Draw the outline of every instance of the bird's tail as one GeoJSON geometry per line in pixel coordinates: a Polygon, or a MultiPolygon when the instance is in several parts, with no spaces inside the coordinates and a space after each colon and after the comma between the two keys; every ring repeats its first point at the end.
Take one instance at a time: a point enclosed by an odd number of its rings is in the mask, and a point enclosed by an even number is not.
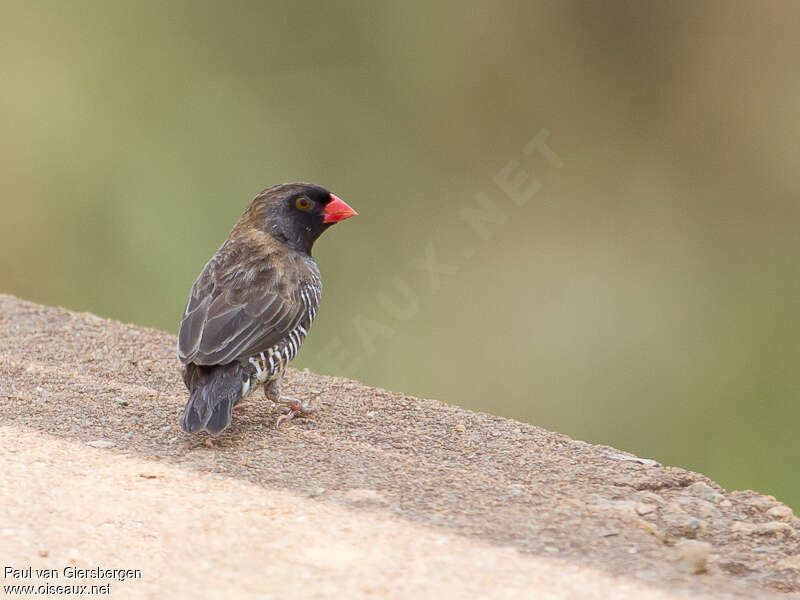
{"type": "Polygon", "coordinates": [[[211,366],[200,366],[192,364],[184,366],[184,380],[190,392],[190,397],[180,418],[180,426],[186,433],[195,433],[204,429],[214,436],[230,425],[233,406],[242,397],[243,383],[247,376],[242,367],[237,362],[225,365],[211,366]]]}

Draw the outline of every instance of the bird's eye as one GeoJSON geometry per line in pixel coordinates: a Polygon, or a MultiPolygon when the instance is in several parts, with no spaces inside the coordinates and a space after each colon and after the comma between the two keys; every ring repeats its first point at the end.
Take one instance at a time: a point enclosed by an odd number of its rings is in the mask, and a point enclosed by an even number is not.
{"type": "Polygon", "coordinates": [[[300,196],[296,201],[296,207],[300,210],[307,211],[311,205],[311,201],[306,197],[300,196]]]}

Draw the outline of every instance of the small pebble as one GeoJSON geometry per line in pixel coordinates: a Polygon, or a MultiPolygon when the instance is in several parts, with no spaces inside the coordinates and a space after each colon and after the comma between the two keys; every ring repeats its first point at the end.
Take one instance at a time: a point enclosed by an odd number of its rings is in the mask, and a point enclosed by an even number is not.
{"type": "Polygon", "coordinates": [[[776,504],[774,498],[770,499],[770,497],[764,496],[758,496],[745,501],[748,506],[754,509],[759,511],[764,512],[776,504]]]}
{"type": "Polygon", "coordinates": [[[708,567],[708,562],[713,548],[711,544],[695,540],[681,540],[676,546],[679,558],[684,566],[693,574],[700,574],[706,572],[708,567]]]}
{"type": "Polygon", "coordinates": [[[658,466],[662,464],[652,459],[638,457],[633,455],[616,452],[609,452],[607,455],[610,459],[637,463],[653,467],[658,466]]]}
{"type": "Polygon", "coordinates": [[[632,515],[636,514],[636,509],[637,503],[632,501],[624,500],[610,500],[602,497],[596,494],[591,494],[587,502],[587,505],[598,510],[609,510],[618,511],[632,515]]]}
{"type": "Polygon", "coordinates": [[[656,507],[650,504],[640,502],[636,504],[635,511],[641,516],[645,515],[650,514],[654,511],[656,507]]]}
{"type": "Polygon", "coordinates": [[[116,443],[108,440],[99,439],[101,440],[96,440],[88,442],[87,441],[87,445],[92,447],[99,448],[110,448],[116,446],[116,443]]]}
{"type": "Polygon", "coordinates": [[[766,514],[770,517],[776,519],[790,520],[794,516],[791,508],[785,505],[780,505],[772,507],[768,510],[766,514]]]}
{"type": "Polygon", "coordinates": [[[694,496],[715,504],[721,501],[724,497],[720,493],[704,482],[696,482],[688,487],[687,491],[694,496]]]}
{"type": "Polygon", "coordinates": [[[129,402],[124,398],[120,397],[116,397],[114,401],[119,405],[122,406],[128,406],[129,402]]]}
{"type": "Polygon", "coordinates": [[[678,537],[694,538],[704,533],[707,527],[704,522],[686,513],[678,506],[674,503],[670,503],[663,513],[662,517],[667,527],[667,535],[678,537]]]}
{"type": "Polygon", "coordinates": [[[677,503],[684,511],[694,516],[701,518],[717,518],[722,516],[721,512],[717,509],[713,503],[704,499],[697,497],[681,497],[683,498],[678,498],[677,503]]]}
{"type": "Polygon", "coordinates": [[[668,537],[665,532],[661,530],[654,524],[650,522],[639,519],[638,526],[651,535],[663,543],[668,542],[668,537]]]}
{"type": "Polygon", "coordinates": [[[647,490],[643,490],[637,492],[633,495],[634,499],[643,503],[659,506],[663,505],[665,502],[664,498],[657,494],[651,491],[647,490]]]}
{"type": "Polygon", "coordinates": [[[344,499],[350,502],[361,504],[384,505],[388,504],[388,502],[378,490],[357,488],[349,490],[342,495],[344,499]]]}
{"type": "Polygon", "coordinates": [[[771,522],[760,524],[756,527],[753,533],[757,535],[765,535],[774,536],[779,538],[788,537],[796,537],[796,531],[788,523],[777,521],[771,521],[771,522]]]}
{"type": "Polygon", "coordinates": [[[735,521],[731,526],[731,530],[736,533],[740,533],[748,535],[754,531],[757,525],[743,521],[735,521]]]}
{"type": "Polygon", "coordinates": [[[600,537],[611,537],[618,536],[620,532],[616,531],[609,530],[604,532],[600,534],[600,537]]]}
{"type": "Polygon", "coordinates": [[[744,576],[755,572],[751,565],[737,560],[725,560],[718,563],[720,568],[724,571],[732,575],[740,576],[744,576]]]}

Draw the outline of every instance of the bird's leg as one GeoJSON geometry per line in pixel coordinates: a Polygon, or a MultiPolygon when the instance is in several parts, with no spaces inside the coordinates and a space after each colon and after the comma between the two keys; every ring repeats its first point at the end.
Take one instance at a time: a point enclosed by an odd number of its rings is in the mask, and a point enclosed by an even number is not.
{"type": "Polygon", "coordinates": [[[265,396],[270,400],[278,405],[278,409],[283,414],[276,420],[276,425],[279,426],[285,421],[291,420],[296,417],[306,416],[315,411],[315,409],[309,400],[300,400],[286,396],[281,394],[281,379],[277,378],[268,382],[264,388],[265,396]]]}

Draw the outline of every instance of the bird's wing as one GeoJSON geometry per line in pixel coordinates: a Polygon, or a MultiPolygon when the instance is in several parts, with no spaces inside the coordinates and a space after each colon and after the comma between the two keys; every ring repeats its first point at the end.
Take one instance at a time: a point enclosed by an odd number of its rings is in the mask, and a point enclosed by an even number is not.
{"type": "Polygon", "coordinates": [[[211,260],[193,285],[178,335],[178,356],[182,363],[194,363],[200,365],[225,364],[264,352],[284,339],[301,324],[307,331],[319,305],[320,291],[316,280],[300,276],[295,269],[281,269],[263,264],[248,267],[256,271],[238,268],[220,269],[211,260]]]}

